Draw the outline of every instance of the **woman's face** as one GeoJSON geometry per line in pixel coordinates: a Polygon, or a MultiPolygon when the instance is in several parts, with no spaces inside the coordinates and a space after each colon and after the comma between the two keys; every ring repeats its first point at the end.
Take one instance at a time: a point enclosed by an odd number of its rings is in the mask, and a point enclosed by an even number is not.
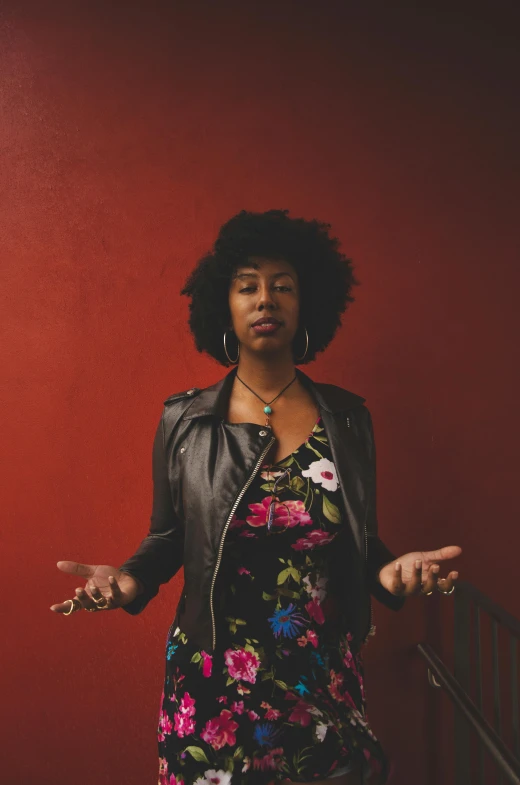
{"type": "Polygon", "coordinates": [[[241,351],[248,350],[257,353],[282,353],[290,350],[298,326],[299,310],[299,288],[297,274],[292,265],[282,259],[276,260],[259,257],[251,257],[250,262],[256,266],[245,264],[238,268],[231,282],[229,293],[229,304],[233,329],[239,341],[241,351]]]}

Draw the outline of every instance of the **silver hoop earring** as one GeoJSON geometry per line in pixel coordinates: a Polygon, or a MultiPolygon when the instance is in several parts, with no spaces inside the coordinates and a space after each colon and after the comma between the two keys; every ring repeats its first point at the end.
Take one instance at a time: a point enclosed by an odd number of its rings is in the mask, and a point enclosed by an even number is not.
{"type": "Polygon", "coordinates": [[[305,328],[304,327],[305,331],[306,341],[306,345],[305,350],[302,356],[298,358],[296,358],[298,362],[301,362],[306,356],[308,349],[309,342],[307,329],[305,328]]]}
{"type": "Polygon", "coordinates": [[[240,347],[238,344],[238,351],[237,356],[235,360],[231,359],[228,352],[226,344],[226,341],[227,331],[225,331],[223,336],[223,340],[225,353],[229,362],[232,364],[237,364],[239,359],[240,353],[240,347]]]}

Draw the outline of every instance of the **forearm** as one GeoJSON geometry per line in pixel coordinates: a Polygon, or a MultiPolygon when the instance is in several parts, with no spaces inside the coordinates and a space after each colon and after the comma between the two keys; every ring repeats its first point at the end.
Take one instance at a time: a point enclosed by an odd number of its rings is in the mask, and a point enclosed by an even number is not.
{"type": "Polygon", "coordinates": [[[146,606],[150,600],[157,595],[160,585],[168,582],[182,566],[183,547],[177,532],[168,532],[162,535],[154,534],[149,534],[141,543],[135,553],[120,566],[120,570],[126,572],[136,579],[140,586],[139,594],[133,602],[123,607],[131,614],[140,613],[146,606]]]}

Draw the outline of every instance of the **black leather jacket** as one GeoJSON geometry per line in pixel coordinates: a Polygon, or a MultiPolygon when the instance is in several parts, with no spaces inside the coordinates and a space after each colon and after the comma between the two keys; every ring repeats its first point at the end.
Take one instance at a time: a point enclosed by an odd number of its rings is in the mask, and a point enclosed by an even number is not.
{"type": "MultiPolygon", "coordinates": [[[[230,423],[226,421],[227,407],[236,371],[236,367],[217,383],[203,390],[196,388],[170,396],[166,401],[153,445],[153,505],[150,530],[134,554],[119,568],[138,578],[145,591],[123,609],[130,613],[138,614],[158,592],[160,584],[165,583],[183,566],[184,585],[174,620],[192,642],[207,651],[214,650],[216,641],[214,590],[229,522],[248,486],[258,471],[274,440],[271,428],[250,423],[230,423]]],[[[339,589],[344,597],[353,649],[357,649],[372,631],[371,593],[388,607],[398,610],[405,600],[388,593],[377,580],[379,569],[395,558],[377,536],[375,447],[371,417],[362,397],[334,385],[316,383],[297,368],[298,378],[314,398],[319,408],[339,478],[348,525],[342,527],[342,539],[335,550],[338,560],[339,589]]]]}

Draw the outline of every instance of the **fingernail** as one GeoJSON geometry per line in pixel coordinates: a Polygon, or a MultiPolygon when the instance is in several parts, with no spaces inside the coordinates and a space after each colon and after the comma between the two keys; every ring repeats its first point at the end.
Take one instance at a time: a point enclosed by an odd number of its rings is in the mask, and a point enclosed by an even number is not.
{"type": "Polygon", "coordinates": [[[438,573],[440,568],[439,567],[438,565],[434,565],[432,568],[432,572],[437,573],[438,573]]]}
{"type": "Polygon", "coordinates": [[[398,571],[400,570],[401,566],[399,562],[396,562],[395,565],[395,570],[398,571]]]}
{"type": "Polygon", "coordinates": [[[453,573],[453,579],[457,579],[459,576],[458,572],[454,572],[456,573],[453,573]]]}
{"type": "Polygon", "coordinates": [[[415,564],[416,569],[418,569],[420,568],[422,563],[421,560],[417,560],[416,559],[415,564]]]}

